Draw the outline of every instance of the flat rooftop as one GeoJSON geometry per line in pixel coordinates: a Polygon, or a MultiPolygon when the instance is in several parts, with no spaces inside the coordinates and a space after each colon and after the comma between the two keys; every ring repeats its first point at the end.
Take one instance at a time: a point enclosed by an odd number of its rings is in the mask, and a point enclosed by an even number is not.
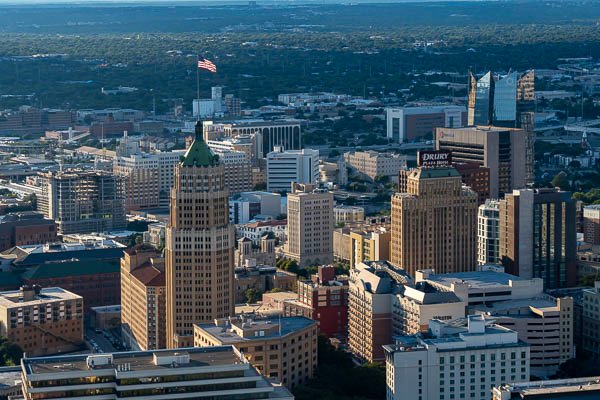
{"type": "MultiPolygon", "coordinates": [[[[316,322],[310,319],[303,317],[295,316],[293,317],[286,317],[278,319],[270,319],[254,320],[251,322],[245,322],[245,328],[254,331],[258,331],[263,330],[272,332],[265,332],[265,336],[253,336],[244,338],[232,331],[231,327],[219,326],[212,324],[197,324],[198,327],[223,343],[223,345],[238,343],[242,341],[262,340],[272,338],[282,337],[294,332],[301,330],[316,324],[316,322]]],[[[233,322],[237,327],[241,326],[242,322],[238,320],[233,322]]]]}
{"type": "Polygon", "coordinates": [[[500,286],[508,286],[511,281],[523,281],[523,278],[502,272],[486,271],[475,271],[471,272],[466,272],[442,274],[433,274],[428,276],[427,280],[435,282],[450,288],[451,284],[463,281],[476,288],[486,288],[500,286]]]}
{"type": "Polygon", "coordinates": [[[0,367],[0,391],[16,386],[14,383],[21,380],[21,368],[17,366],[18,367],[0,367]]]}
{"type": "MultiPolygon", "coordinates": [[[[233,365],[241,365],[246,364],[240,357],[235,349],[230,346],[215,346],[217,347],[194,348],[186,348],[174,350],[141,351],[112,353],[113,363],[105,365],[96,365],[93,370],[114,370],[116,366],[125,364],[129,366],[128,371],[140,371],[174,369],[171,363],[160,365],[154,364],[154,355],[168,357],[177,354],[187,354],[190,358],[189,364],[182,364],[181,368],[233,365]]],[[[52,374],[60,372],[72,372],[92,370],[88,365],[87,358],[89,354],[82,355],[30,358],[23,359],[23,364],[28,374],[52,374]]],[[[109,356],[110,354],[105,353],[101,356],[109,356]]]]}
{"type": "Polygon", "coordinates": [[[521,398],[528,398],[561,399],[572,400],[583,398],[598,398],[600,391],[600,377],[590,377],[567,379],[551,380],[517,383],[513,383],[502,385],[499,389],[502,391],[510,391],[513,395],[518,393],[521,398]]]}
{"type": "Polygon", "coordinates": [[[82,297],[73,293],[57,287],[52,287],[50,288],[43,288],[39,294],[36,294],[34,299],[29,301],[23,301],[23,294],[21,290],[0,292],[0,308],[10,308],[19,307],[25,305],[45,304],[47,303],[68,300],[82,299],[82,297]]]}

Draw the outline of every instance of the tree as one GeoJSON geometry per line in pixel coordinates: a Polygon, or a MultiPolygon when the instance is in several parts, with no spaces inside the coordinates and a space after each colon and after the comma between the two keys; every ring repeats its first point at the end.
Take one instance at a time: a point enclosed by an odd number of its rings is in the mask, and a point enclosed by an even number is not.
{"type": "Polygon", "coordinates": [[[562,190],[568,190],[570,186],[569,181],[565,172],[563,171],[562,171],[557,174],[556,174],[552,180],[552,184],[554,187],[558,187],[562,190]]]}
{"type": "Polygon", "coordinates": [[[16,344],[8,341],[8,339],[0,336],[0,366],[11,366],[18,365],[23,355],[22,349],[16,344]]]}
{"type": "Polygon", "coordinates": [[[253,288],[248,288],[245,293],[246,297],[246,302],[249,304],[253,304],[257,302],[261,297],[261,293],[253,288]]]}

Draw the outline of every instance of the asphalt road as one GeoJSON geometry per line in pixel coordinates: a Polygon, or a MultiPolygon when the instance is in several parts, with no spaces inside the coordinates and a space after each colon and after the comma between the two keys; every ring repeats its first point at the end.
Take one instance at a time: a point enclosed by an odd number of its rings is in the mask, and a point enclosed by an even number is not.
{"type": "Polygon", "coordinates": [[[93,351],[93,345],[91,345],[90,340],[94,340],[97,344],[99,348],[106,353],[112,353],[118,351],[112,344],[109,340],[104,337],[102,333],[97,334],[94,330],[90,328],[86,328],[85,333],[87,337],[86,342],[91,351],[93,351]]]}

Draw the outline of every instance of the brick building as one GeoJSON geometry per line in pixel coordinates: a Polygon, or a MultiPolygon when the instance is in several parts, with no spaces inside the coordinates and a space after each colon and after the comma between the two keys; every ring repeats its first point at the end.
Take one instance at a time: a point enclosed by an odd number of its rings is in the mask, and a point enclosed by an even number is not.
{"type": "Polygon", "coordinates": [[[55,241],[56,239],[57,227],[55,221],[45,218],[42,213],[32,212],[19,212],[6,215],[0,219],[0,252],[15,246],[37,244],[42,244],[55,241]]]}

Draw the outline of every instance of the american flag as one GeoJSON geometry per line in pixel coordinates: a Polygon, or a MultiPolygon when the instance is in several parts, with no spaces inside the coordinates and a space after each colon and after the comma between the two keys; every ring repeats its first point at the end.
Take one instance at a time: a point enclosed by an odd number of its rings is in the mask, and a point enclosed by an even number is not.
{"type": "Polygon", "coordinates": [[[215,64],[211,61],[199,55],[198,60],[198,68],[207,70],[211,72],[216,73],[217,69],[215,64]]]}

